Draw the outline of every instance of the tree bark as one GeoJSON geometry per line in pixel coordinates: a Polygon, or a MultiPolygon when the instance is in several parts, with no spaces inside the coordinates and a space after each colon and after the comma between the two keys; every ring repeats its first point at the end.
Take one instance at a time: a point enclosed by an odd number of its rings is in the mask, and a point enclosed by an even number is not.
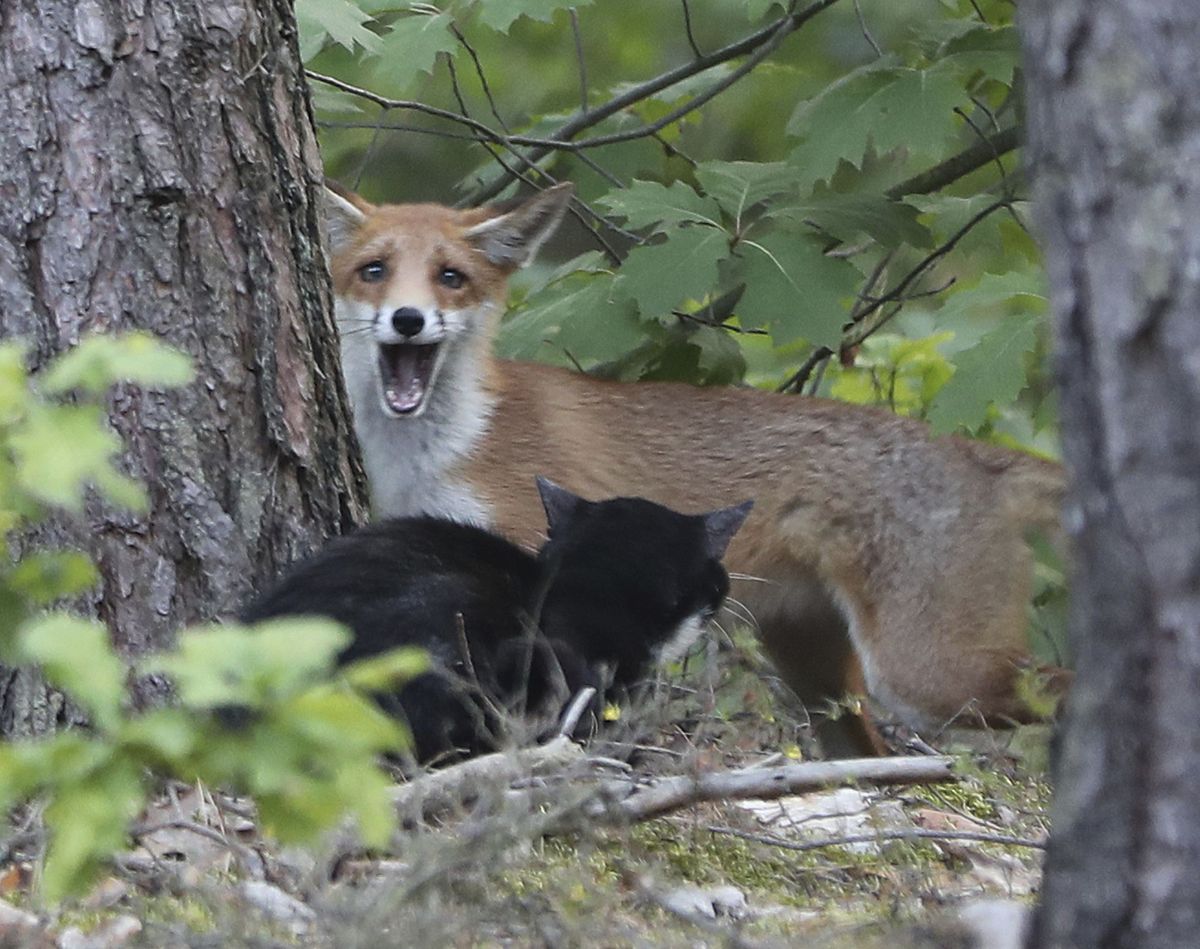
{"type": "MultiPolygon", "coordinates": [[[[134,516],[91,503],[86,526],[58,522],[36,539],[81,544],[95,556],[104,580],[87,606],[108,625],[119,648],[132,653],[164,645],[179,627],[230,613],[279,568],[365,516],[365,488],[338,365],[328,277],[318,237],[320,164],[288,0],[3,0],[0,17],[0,335],[27,339],[35,369],[91,331],[145,328],[192,355],[199,378],[185,389],[160,394],[122,385],[110,399],[112,424],[128,445],[124,466],[149,486],[150,511],[134,516]]],[[[51,728],[70,712],[28,675],[5,669],[0,681],[0,733],[24,736],[51,728]]]]}
{"type": "Polygon", "coordinates": [[[1066,522],[1075,542],[1070,633],[1078,669],[1055,759],[1056,796],[1043,895],[1031,943],[1036,946],[1143,947],[1194,945],[1200,936],[1200,521],[1200,96],[1200,5],[1193,0],[1030,0],[1019,8],[1027,71],[1029,154],[1055,312],[1065,457],[1074,482],[1066,522]]]}

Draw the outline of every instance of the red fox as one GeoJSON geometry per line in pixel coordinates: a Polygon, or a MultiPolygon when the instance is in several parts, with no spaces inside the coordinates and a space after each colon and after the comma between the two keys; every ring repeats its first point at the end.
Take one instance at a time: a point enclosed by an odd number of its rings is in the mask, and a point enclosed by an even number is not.
{"type": "MultiPolygon", "coordinates": [[[[374,205],[347,191],[327,191],[325,213],[344,369],[377,517],[428,512],[490,525],[529,547],[538,546],[543,519],[533,475],[544,475],[587,497],[640,496],[693,513],[752,499],[755,507],[725,556],[731,572],[751,578],[734,583],[733,596],[751,610],[764,645],[784,680],[810,708],[862,690],[914,728],[935,728],[959,716],[1001,724],[1031,720],[1015,689],[1019,670],[1031,664],[1025,635],[1033,565],[1026,530],[1056,530],[1064,480],[1059,466],[1013,451],[957,437],[935,437],[923,423],[878,409],[741,388],[699,388],[678,383],[613,383],[556,367],[498,359],[490,350],[506,301],[507,277],[527,263],[559,224],[574,191],[563,183],[515,205],[456,210],[438,205],[374,205]]],[[[821,734],[828,751],[879,751],[878,739],[863,720],[844,717],[837,731],[821,734]]]]}

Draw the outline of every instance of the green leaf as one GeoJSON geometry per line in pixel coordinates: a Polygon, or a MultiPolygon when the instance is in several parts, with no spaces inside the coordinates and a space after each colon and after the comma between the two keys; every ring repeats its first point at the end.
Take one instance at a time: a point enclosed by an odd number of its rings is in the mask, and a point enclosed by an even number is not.
{"type": "Polygon", "coordinates": [[[955,107],[971,105],[966,91],[952,66],[940,63],[924,69],[890,66],[883,60],[861,67],[798,106],[788,123],[787,132],[803,139],[788,158],[799,174],[798,186],[830,177],[841,159],[859,165],[870,143],[880,153],[904,146],[917,153],[935,155],[955,140],[960,124],[953,111],[955,107]]]}
{"type": "Polygon", "coordinates": [[[99,578],[95,567],[89,556],[77,551],[34,551],[24,555],[9,575],[12,588],[37,605],[45,606],[56,600],[77,595],[95,586],[99,578]]]}
{"type": "Polygon", "coordinates": [[[590,5],[593,0],[484,0],[479,6],[481,21],[493,29],[506,34],[511,26],[518,18],[526,17],[543,22],[551,22],[555,13],[559,10],[590,5]]]}
{"type": "Polygon", "coordinates": [[[624,219],[630,228],[654,227],[660,230],[668,226],[684,223],[702,223],[719,227],[720,212],[717,204],[711,199],[700,195],[682,182],[677,181],[666,187],[656,182],[635,180],[626,188],[615,189],[599,199],[597,203],[608,208],[612,213],[624,219]]]}
{"type": "Polygon", "coordinates": [[[163,671],[172,676],[184,704],[199,708],[243,704],[255,707],[267,701],[290,695],[307,686],[320,674],[331,669],[337,653],[350,642],[350,634],[344,627],[328,619],[313,617],[291,617],[263,622],[252,629],[234,626],[214,627],[189,630],[181,635],[177,650],[172,655],[151,657],[143,664],[144,668],[163,671]]]}
{"type": "Polygon", "coordinates": [[[142,749],[157,759],[177,768],[192,750],[201,736],[194,713],[177,708],[155,710],[124,721],[117,736],[121,747],[142,749]]]}
{"type": "Polygon", "coordinates": [[[455,50],[457,42],[450,29],[452,20],[449,14],[441,13],[434,15],[418,13],[402,17],[393,22],[389,33],[384,36],[375,70],[377,75],[397,90],[408,89],[420,73],[432,74],[438,54],[455,50]]]}
{"type": "Polygon", "coordinates": [[[795,191],[798,184],[798,176],[795,167],[782,162],[738,162],[708,161],[699,165],[696,170],[696,177],[707,195],[716,200],[724,210],[736,220],[740,219],[745,210],[759,202],[778,194],[795,191]]]}
{"type": "Polygon", "coordinates": [[[127,839],[127,826],[142,808],[145,796],[136,764],[115,759],[97,770],[86,783],[78,782],[62,785],[44,814],[52,836],[42,876],[43,892],[48,903],[55,903],[70,895],[80,892],[94,877],[102,862],[124,846],[127,839]]]}
{"type": "Polygon", "coordinates": [[[636,301],[643,317],[666,323],[672,322],[671,310],[684,299],[703,299],[717,282],[719,261],[729,254],[728,236],[723,230],[698,226],[672,230],[663,242],[635,247],[622,265],[614,286],[614,293],[636,301]]]}
{"type": "Polygon", "coordinates": [[[328,38],[352,52],[356,45],[373,52],[380,49],[380,38],[363,25],[374,20],[356,4],[347,0],[296,0],[294,10],[300,33],[300,47],[302,59],[306,62],[318,53],[328,38]]]}
{"type": "Polygon", "coordinates": [[[891,200],[881,194],[867,193],[840,194],[818,185],[811,196],[798,202],[771,208],[771,218],[810,223],[843,242],[848,242],[862,234],[868,235],[887,247],[897,247],[904,244],[922,248],[933,247],[933,236],[918,220],[919,210],[906,203],[891,200]]]}
{"type": "Polygon", "coordinates": [[[1015,28],[1011,26],[998,28],[982,25],[948,41],[941,50],[941,57],[947,64],[968,74],[978,72],[985,77],[1012,86],[1016,67],[1019,63],[1019,39],[1015,28]]]}
{"type": "Polygon", "coordinates": [[[36,404],[31,406],[23,425],[10,436],[10,446],[16,459],[18,482],[23,490],[38,500],[76,512],[82,510],[84,484],[91,483],[108,487],[120,481],[122,477],[112,467],[110,459],[120,448],[120,441],[110,429],[100,408],[92,405],[64,405],[36,404]]]}
{"type": "Polygon", "coordinates": [[[391,799],[394,782],[368,761],[363,761],[339,769],[335,778],[338,795],[351,806],[364,843],[370,847],[382,848],[387,844],[396,826],[396,811],[391,799]]]}
{"type": "Polygon", "coordinates": [[[126,669],[114,651],[105,628],[100,624],[64,614],[52,613],[24,623],[18,634],[18,649],[23,660],[41,666],[47,679],[64,690],[87,711],[94,725],[104,730],[112,730],[118,724],[126,677],[126,669]]]}
{"type": "Polygon", "coordinates": [[[1035,319],[1028,316],[1009,318],[1000,328],[981,339],[977,345],[958,356],[954,374],[934,398],[928,418],[934,430],[942,433],[961,428],[975,430],[986,420],[989,406],[1006,404],[1014,401],[1026,384],[1025,357],[1033,348],[1036,342],[1035,319]]]}
{"type": "Polygon", "coordinates": [[[503,326],[497,344],[497,353],[504,358],[550,360],[561,365],[572,365],[572,360],[589,363],[614,359],[640,343],[646,334],[631,302],[613,299],[614,280],[606,275],[580,275],[565,280],[530,299],[529,304],[503,326]]]}
{"type": "Polygon", "coordinates": [[[857,272],[847,261],[826,256],[810,242],[791,234],[775,233],[760,240],[743,242],[738,279],[746,284],[746,291],[738,307],[742,325],[748,327],[768,326],[776,346],[802,338],[814,345],[838,347],[847,311],[842,301],[855,293],[859,279],[857,272]]]}
{"type": "Polygon", "coordinates": [[[17,342],[0,343],[0,424],[13,421],[22,413],[29,399],[28,381],[25,361],[27,348],[24,344],[17,342]]]}
{"type": "Polygon", "coordinates": [[[399,751],[405,744],[405,735],[396,719],[384,714],[373,701],[351,691],[324,686],[310,689],[289,701],[281,711],[290,728],[315,743],[337,751],[340,756],[357,752],[399,751]]]}
{"type": "Polygon", "coordinates": [[[119,335],[95,335],[87,337],[71,350],[58,357],[53,364],[39,379],[39,388],[48,393],[61,393],[74,389],[81,389],[92,394],[101,394],[117,381],[127,381],[146,386],[174,387],[186,384],[193,379],[191,359],[148,333],[131,332],[119,335]]]}
{"type": "Polygon", "coordinates": [[[1048,310],[1044,272],[1031,271],[1013,271],[1002,274],[985,273],[975,286],[961,289],[949,295],[936,314],[936,323],[939,329],[953,333],[953,339],[942,345],[942,351],[950,355],[975,346],[985,335],[996,330],[1013,315],[1042,315],[1048,310]]]}
{"type": "Polygon", "coordinates": [[[350,684],[356,688],[368,691],[378,691],[394,688],[428,671],[430,665],[428,653],[422,649],[410,648],[400,648],[387,651],[379,655],[349,663],[341,669],[341,675],[350,684]]]}

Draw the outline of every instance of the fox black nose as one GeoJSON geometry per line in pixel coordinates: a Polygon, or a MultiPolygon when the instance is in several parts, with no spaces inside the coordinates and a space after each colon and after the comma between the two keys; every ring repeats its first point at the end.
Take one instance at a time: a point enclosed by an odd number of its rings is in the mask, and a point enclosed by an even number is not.
{"type": "Polygon", "coordinates": [[[396,333],[406,337],[413,337],[421,332],[426,320],[420,311],[412,307],[403,307],[394,311],[391,321],[396,333]]]}

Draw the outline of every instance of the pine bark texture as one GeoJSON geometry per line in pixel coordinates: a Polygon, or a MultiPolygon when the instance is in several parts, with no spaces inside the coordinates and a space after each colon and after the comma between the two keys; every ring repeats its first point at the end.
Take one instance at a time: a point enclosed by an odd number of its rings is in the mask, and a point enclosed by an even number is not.
{"type": "Polygon", "coordinates": [[[1052,839],[1032,944],[1041,947],[1179,947],[1200,942],[1200,95],[1200,5],[1194,0],[1030,0],[1020,5],[1019,17],[1026,58],[1029,156],[1055,311],[1065,457],[1074,482],[1066,522],[1075,543],[1070,634],[1079,671],[1056,752],[1052,839]]]}
{"type": "MultiPolygon", "coordinates": [[[[128,515],[92,502],[85,525],[58,523],[36,539],[84,545],[96,558],[104,580],[87,606],[106,623],[120,649],[133,653],[164,645],[180,627],[234,612],[258,583],[365,515],[365,490],[337,361],[330,292],[318,234],[320,168],[290,2],[278,0],[0,0],[0,335],[28,340],[35,369],[90,331],[146,328],[193,356],[199,378],[185,389],[160,394],[122,385],[110,400],[112,424],[128,445],[124,466],[148,485],[152,505],[145,515],[128,515]]],[[[71,716],[69,708],[28,673],[4,670],[0,682],[0,732],[11,736],[43,732],[71,716]]]]}

